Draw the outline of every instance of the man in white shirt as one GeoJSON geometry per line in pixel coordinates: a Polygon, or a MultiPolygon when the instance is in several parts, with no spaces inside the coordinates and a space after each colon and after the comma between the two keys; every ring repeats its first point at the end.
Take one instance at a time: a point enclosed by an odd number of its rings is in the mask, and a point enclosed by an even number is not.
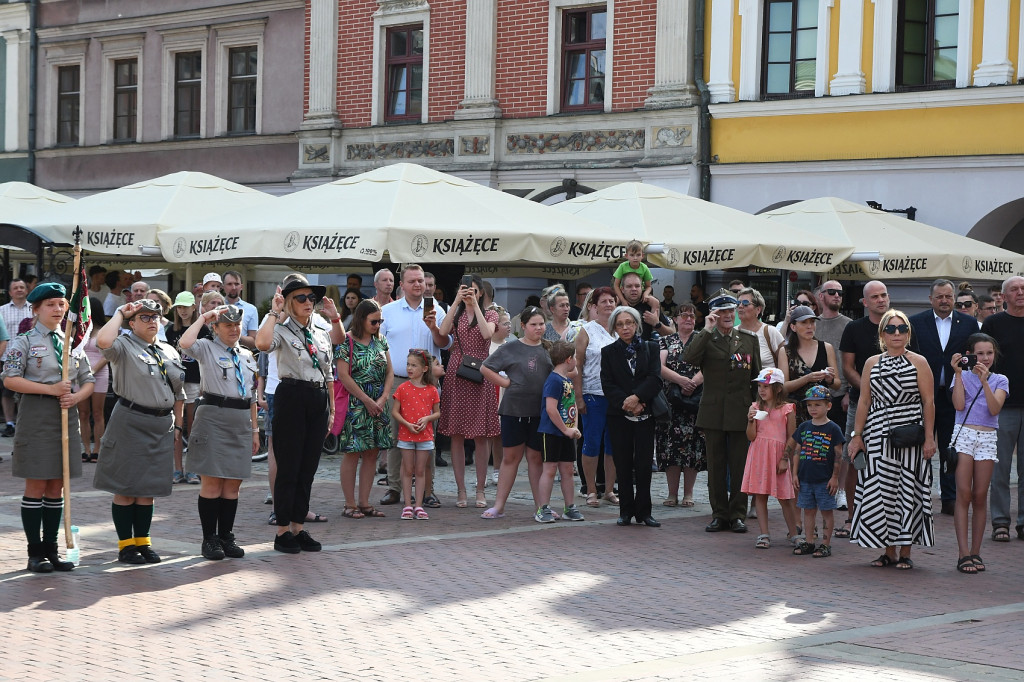
{"type": "Polygon", "coordinates": [[[375,294],[373,298],[382,308],[392,302],[392,293],[394,289],[395,281],[394,275],[389,269],[381,269],[374,275],[374,282],[375,294]]]}
{"type": "Polygon", "coordinates": [[[255,349],[254,338],[259,326],[258,311],[254,305],[245,301],[241,297],[243,288],[242,275],[236,271],[228,271],[223,274],[222,282],[225,298],[225,302],[230,305],[240,306],[243,310],[240,343],[251,349],[255,349]]]}
{"type": "MultiPolygon", "coordinates": [[[[410,349],[419,348],[439,358],[441,350],[451,346],[453,337],[441,335],[439,328],[446,314],[436,305],[430,313],[423,310],[423,298],[425,286],[423,268],[415,264],[407,264],[402,271],[402,283],[403,297],[382,307],[382,323],[380,333],[387,339],[394,372],[393,391],[409,379],[404,375],[406,361],[410,349]]],[[[388,491],[380,501],[382,505],[397,504],[401,499],[401,451],[395,446],[387,452],[388,491]]],[[[424,506],[437,507],[441,506],[433,495],[432,488],[425,489],[424,506]]],[[[433,481],[434,461],[428,458],[428,481],[433,481]]],[[[392,429],[397,443],[397,423],[392,419],[392,429]]],[[[391,409],[389,400],[387,410],[391,409]]]]}
{"type": "MultiPolygon", "coordinates": [[[[6,329],[8,340],[17,337],[19,327],[22,321],[33,316],[31,305],[26,301],[29,290],[27,283],[21,278],[10,281],[8,288],[8,293],[11,299],[9,303],[0,306],[0,314],[6,329]]],[[[15,393],[3,388],[1,400],[0,398],[6,419],[6,423],[0,433],[3,437],[10,437],[14,435],[16,409],[14,397],[15,393]]]]}

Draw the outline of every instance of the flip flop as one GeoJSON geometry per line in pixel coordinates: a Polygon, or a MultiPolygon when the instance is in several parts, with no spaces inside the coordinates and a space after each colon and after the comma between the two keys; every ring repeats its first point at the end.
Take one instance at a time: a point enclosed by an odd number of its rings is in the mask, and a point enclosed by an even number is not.
{"type": "Polygon", "coordinates": [[[488,509],[481,514],[481,518],[486,519],[493,519],[504,518],[505,514],[497,512],[496,508],[493,507],[488,509]]]}

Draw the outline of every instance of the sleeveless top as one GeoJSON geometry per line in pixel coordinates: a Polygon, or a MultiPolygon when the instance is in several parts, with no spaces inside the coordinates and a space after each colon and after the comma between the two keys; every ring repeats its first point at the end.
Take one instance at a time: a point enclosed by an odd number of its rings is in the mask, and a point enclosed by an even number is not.
{"type": "Polygon", "coordinates": [[[603,390],[601,380],[601,349],[614,342],[615,338],[608,332],[606,328],[596,321],[590,321],[582,326],[588,335],[589,342],[586,350],[582,384],[584,394],[603,395],[603,390]]]}

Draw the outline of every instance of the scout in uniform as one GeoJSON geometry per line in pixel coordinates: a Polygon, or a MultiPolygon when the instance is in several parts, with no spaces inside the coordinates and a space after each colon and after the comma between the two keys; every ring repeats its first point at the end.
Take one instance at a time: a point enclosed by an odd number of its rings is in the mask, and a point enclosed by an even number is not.
{"type": "Polygon", "coordinates": [[[235,542],[233,528],[241,482],[250,476],[252,457],[259,449],[259,434],[255,396],[256,362],[251,352],[239,344],[243,311],[239,306],[225,305],[204,313],[181,336],[179,346],[199,362],[201,378],[201,402],[196,412],[189,441],[189,465],[201,478],[198,508],[203,533],[202,554],[206,559],[241,558],[245,553],[235,542]],[[214,338],[197,338],[206,324],[212,324],[214,338]]]}
{"type": "MultiPolygon", "coordinates": [[[[280,381],[276,391],[273,427],[277,470],[273,503],[278,528],[273,547],[278,551],[293,554],[303,551],[319,551],[322,547],[303,527],[309,508],[309,498],[323,443],[334,417],[332,358],[331,337],[311,323],[315,304],[324,297],[326,287],[310,284],[303,275],[288,276],[272,299],[272,309],[264,319],[254,341],[259,350],[275,353],[280,381]],[[267,319],[274,319],[278,324],[268,324],[267,319]]],[[[332,333],[341,327],[340,316],[330,298],[324,300],[324,313],[332,323],[332,333]]]]}
{"type": "Polygon", "coordinates": [[[174,430],[181,428],[182,417],[184,368],[178,353],[169,344],[156,340],[162,311],[159,304],[148,299],[127,304],[118,308],[96,337],[96,344],[111,365],[111,380],[116,387],[119,398],[113,410],[101,443],[101,451],[94,478],[94,487],[113,493],[112,517],[119,541],[119,561],[130,564],[159,563],[160,557],[151,547],[150,530],[153,514],[153,498],[170,496],[172,484],[174,430]],[[126,324],[132,333],[120,335],[121,324],[126,324]]]}
{"type": "Polygon", "coordinates": [[[63,510],[62,431],[54,425],[60,424],[60,409],[68,409],[68,451],[77,455],[69,458],[70,477],[81,477],[81,462],[76,453],[82,452],[77,406],[79,402],[90,399],[95,384],[86,356],[69,357],[69,381],[62,381],[63,345],[65,341],[61,324],[68,309],[65,287],[56,283],[44,283],[36,286],[27,298],[36,317],[35,326],[12,340],[5,358],[3,373],[5,388],[20,394],[17,422],[13,445],[12,475],[26,480],[21,510],[22,521],[28,544],[28,570],[41,573],[72,570],[74,564],[60,560],[57,549],[57,537],[63,510]],[[80,387],[76,393],[71,392],[72,383],[80,387]]]}
{"type": "Polygon", "coordinates": [[[714,518],[705,531],[714,532],[728,529],[738,533],[746,532],[747,499],[741,488],[749,442],[746,433],[748,407],[757,396],[753,383],[761,369],[759,344],[756,336],[735,327],[735,312],[739,301],[727,291],[723,289],[709,301],[710,311],[705,320],[705,329],[693,336],[685,354],[685,361],[701,368],[704,378],[704,390],[695,425],[704,430],[707,453],[709,498],[714,518]]]}

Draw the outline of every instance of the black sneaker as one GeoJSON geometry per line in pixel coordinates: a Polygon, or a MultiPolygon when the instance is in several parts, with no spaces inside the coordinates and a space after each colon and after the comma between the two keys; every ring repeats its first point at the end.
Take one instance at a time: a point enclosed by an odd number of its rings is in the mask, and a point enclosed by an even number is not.
{"type": "Polygon", "coordinates": [[[229,532],[230,533],[222,534],[218,537],[225,556],[231,558],[242,558],[245,553],[243,549],[236,544],[234,534],[229,532]]]}
{"type": "Polygon", "coordinates": [[[277,551],[290,554],[295,554],[300,553],[301,548],[294,535],[289,531],[285,531],[283,534],[277,535],[274,541],[274,549],[277,551]]]}
{"type": "Polygon", "coordinates": [[[221,560],[225,558],[226,553],[222,547],[220,538],[216,535],[211,535],[206,538],[202,544],[201,551],[204,558],[211,560],[221,560]]]}
{"type": "Polygon", "coordinates": [[[134,545],[128,545],[119,551],[118,561],[122,563],[139,565],[147,562],[139,552],[139,548],[134,545]]]}
{"type": "Polygon", "coordinates": [[[154,564],[161,562],[161,557],[152,549],[151,545],[140,545],[136,548],[147,564],[148,563],[154,564]]]}
{"type": "Polygon", "coordinates": [[[15,427],[10,424],[5,424],[2,430],[0,430],[0,436],[5,437],[13,437],[15,431],[15,427]]]}
{"type": "Polygon", "coordinates": [[[307,531],[303,530],[298,533],[295,537],[295,540],[302,551],[311,552],[317,552],[321,551],[322,547],[321,543],[313,539],[307,531]]]}

